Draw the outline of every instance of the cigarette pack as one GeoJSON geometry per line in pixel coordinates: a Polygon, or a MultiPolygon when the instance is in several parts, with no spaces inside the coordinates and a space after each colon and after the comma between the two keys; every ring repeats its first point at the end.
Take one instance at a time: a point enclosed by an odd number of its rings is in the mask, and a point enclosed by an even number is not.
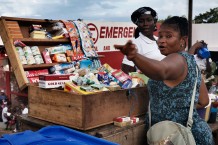
{"type": "Polygon", "coordinates": [[[52,74],[53,75],[49,74],[47,75],[39,75],[39,87],[42,88],[56,88],[60,87],[64,88],[65,83],[69,81],[70,81],[70,76],[74,75],[72,74],[64,74],[62,75],[58,74],[60,75],[52,74]]]}
{"type": "Polygon", "coordinates": [[[119,122],[126,122],[131,121],[130,117],[124,116],[120,116],[122,117],[118,117],[114,118],[114,121],[119,122]]]}
{"type": "Polygon", "coordinates": [[[139,122],[139,118],[137,117],[131,117],[130,120],[131,118],[131,123],[134,124],[139,122]]]}

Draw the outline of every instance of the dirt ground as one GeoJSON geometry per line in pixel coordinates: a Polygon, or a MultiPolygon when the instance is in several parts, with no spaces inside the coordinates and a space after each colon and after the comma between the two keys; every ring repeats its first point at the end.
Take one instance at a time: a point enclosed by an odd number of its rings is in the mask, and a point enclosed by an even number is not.
{"type": "Polygon", "coordinates": [[[10,130],[5,130],[6,125],[2,122],[0,122],[0,137],[4,134],[9,134],[14,133],[10,130]]]}

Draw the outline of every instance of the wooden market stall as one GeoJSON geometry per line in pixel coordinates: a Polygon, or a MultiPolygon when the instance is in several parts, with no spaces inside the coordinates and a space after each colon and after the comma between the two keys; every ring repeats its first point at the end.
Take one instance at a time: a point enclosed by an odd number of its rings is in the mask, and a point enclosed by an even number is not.
{"type": "MultiPolygon", "coordinates": [[[[145,114],[147,110],[148,100],[147,90],[146,87],[135,88],[126,90],[125,89],[114,91],[101,92],[89,95],[80,95],[71,93],[56,89],[44,89],[38,87],[37,83],[31,82],[27,77],[25,71],[47,69],[55,65],[57,63],[43,64],[22,64],[18,53],[14,45],[16,41],[22,42],[29,46],[38,46],[40,52],[44,51],[46,47],[50,47],[61,44],[70,44],[70,40],[67,38],[52,40],[54,39],[34,39],[30,37],[29,30],[30,26],[34,24],[37,25],[41,25],[48,30],[50,30],[53,23],[57,22],[57,20],[27,19],[27,18],[1,17],[0,26],[0,34],[4,43],[9,60],[20,90],[28,91],[28,97],[29,115],[27,116],[34,119],[70,127],[85,132],[89,132],[91,130],[109,125],[111,126],[115,117],[124,116],[140,116],[145,114]]],[[[120,134],[121,138],[128,138],[137,138],[138,142],[141,142],[139,136],[143,141],[142,134],[144,137],[144,121],[140,121],[142,122],[138,125],[123,129],[120,134]]],[[[106,139],[117,142],[122,144],[123,140],[119,138],[114,134],[118,132],[109,129],[110,134],[105,135],[106,139]],[[113,137],[109,138],[110,135],[113,137]]],[[[129,143],[131,142],[127,140],[125,144],[129,143]]]]}

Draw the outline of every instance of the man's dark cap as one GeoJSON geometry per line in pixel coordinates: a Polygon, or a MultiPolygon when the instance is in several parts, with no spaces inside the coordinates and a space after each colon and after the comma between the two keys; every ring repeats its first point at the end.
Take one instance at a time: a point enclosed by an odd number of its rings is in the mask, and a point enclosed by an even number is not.
{"type": "Polygon", "coordinates": [[[134,24],[137,24],[139,17],[144,14],[151,14],[155,21],[156,23],[158,19],[158,17],[156,11],[149,7],[142,7],[138,9],[133,12],[131,16],[131,19],[134,24]]]}

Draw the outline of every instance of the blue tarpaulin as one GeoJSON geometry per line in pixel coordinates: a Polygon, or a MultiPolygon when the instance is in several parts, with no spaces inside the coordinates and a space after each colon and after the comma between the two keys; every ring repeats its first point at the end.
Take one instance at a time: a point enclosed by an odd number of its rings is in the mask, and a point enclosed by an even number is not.
{"type": "Polygon", "coordinates": [[[119,145],[116,143],[110,142],[106,140],[89,135],[72,129],[62,126],[54,125],[56,126],[48,126],[41,129],[35,132],[28,130],[23,132],[12,134],[7,134],[3,135],[0,139],[0,144],[3,145],[119,145]]]}

